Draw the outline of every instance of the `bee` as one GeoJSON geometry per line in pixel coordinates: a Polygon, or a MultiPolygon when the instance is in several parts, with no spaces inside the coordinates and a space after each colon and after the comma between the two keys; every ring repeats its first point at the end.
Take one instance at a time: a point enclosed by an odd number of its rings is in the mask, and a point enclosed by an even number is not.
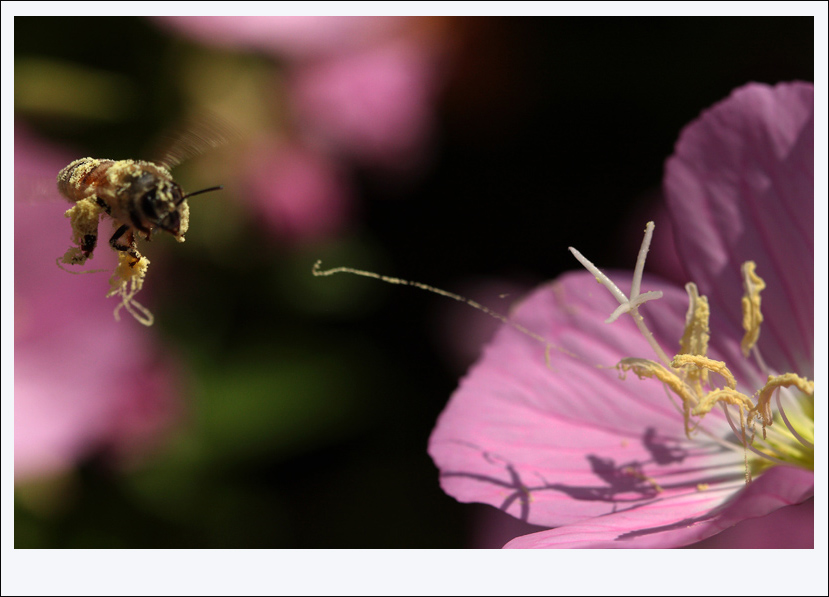
{"type": "Polygon", "coordinates": [[[119,254],[119,262],[111,279],[109,296],[119,296],[121,300],[115,311],[116,320],[122,306],[142,324],[152,325],[152,314],[133,299],[143,284],[149,261],[137,250],[136,237],[149,241],[155,231],[167,232],[182,243],[189,226],[189,209],[187,198],[224,188],[216,186],[185,194],[179,184],[174,181],[170,169],[184,160],[225,143],[236,135],[223,123],[213,116],[191,122],[186,129],[176,134],[159,161],[97,159],[88,157],[72,161],[57,174],[57,186],[60,193],[74,205],[64,214],[71,219],[73,245],[57,260],[58,264],[81,265],[91,258],[98,243],[98,227],[102,217],[110,217],[117,227],[108,243],[119,254]]]}
{"type": "Polygon", "coordinates": [[[129,254],[137,263],[141,257],[136,248],[135,233],[142,235],[145,240],[149,240],[154,230],[166,231],[182,243],[189,224],[189,212],[188,197],[221,189],[217,186],[186,194],[174,180],[168,168],[162,165],[144,161],[98,159],[86,157],[73,161],[59,172],[57,179],[58,191],[76,205],[66,213],[72,219],[73,239],[78,246],[67,252],[63,263],[82,264],[91,257],[97,245],[99,216],[104,213],[120,225],[110,239],[109,244],[115,250],[129,254]]]}

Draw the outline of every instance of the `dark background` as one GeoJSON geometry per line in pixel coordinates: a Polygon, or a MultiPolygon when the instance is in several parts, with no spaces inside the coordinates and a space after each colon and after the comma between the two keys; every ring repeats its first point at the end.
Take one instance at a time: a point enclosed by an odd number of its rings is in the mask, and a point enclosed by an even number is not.
{"type": "MultiPolygon", "coordinates": [[[[631,267],[643,225],[658,198],[663,166],[682,128],[706,108],[745,83],[813,80],[813,22],[811,18],[467,18],[448,21],[456,47],[436,107],[438,126],[429,162],[419,173],[402,178],[353,165],[360,208],[346,239],[298,248],[283,245],[243,216],[218,260],[185,245],[164,252],[164,290],[154,290],[155,332],[184,365],[188,414],[177,432],[139,467],[124,471],[95,456],[80,465],[58,507],[42,511],[23,498],[15,501],[15,547],[439,548],[500,545],[507,537],[482,532],[482,526],[497,523],[497,512],[486,506],[459,504],[439,490],[437,471],[425,451],[429,434],[469,360],[451,358],[445,322],[459,311],[444,298],[359,278],[311,278],[310,264],[322,257],[326,266],[351,265],[463,292],[473,283],[493,279],[531,287],[576,266],[565,247],[573,245],[604,267],[631,267]]],[[[199,52],[197,45],[140,18],[19,18],[15,18],[15,59],[53,58],[120,74],[142,90],[141,102],[116,118],[80,120],[18,108],[17,119],[49,140],[77,149],[79,155],[128,156],[179,117],[187,105],[165,60],[183,48],[199,52]]],[[[251,62],[281,64],[273,58],[251,52],[251,62]]],[[[228,209],[216,201],[204,210],[228,209]]],[[[200,232],[192,225],[188,241],[200,232]]]]}

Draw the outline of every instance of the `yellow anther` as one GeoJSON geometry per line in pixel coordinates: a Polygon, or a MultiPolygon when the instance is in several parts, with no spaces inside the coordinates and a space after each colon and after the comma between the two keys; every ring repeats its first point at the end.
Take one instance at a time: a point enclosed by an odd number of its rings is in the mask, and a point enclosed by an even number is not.
{"type": "MultiPolygon", "coordinates": [[[[709,320],[710,312],[707,297],[699,295],[696,285],[692,281],[685,286],[689,298],[689,306],[686,315],[685,331],[680,341],[680,354],[685,354],[706,356],[710,336],[709,329],[709,320]]],[[[696,393],[700,394],[704,391],[702,386],[708,384],[708,370],[704,368],[698,368],[687,371],[687,381],[693,386],[696,393]]]]}
{"type": "Polygon", "coordinates": [[[706,356],[710,336],[709,329],[709,321],[710,311],[707,297],[699,295],[696,285],[692,282],[685,285],[689,298],[689,306],[686,316],[685,330],[680,342],[680,353],[706,356]]]}
{"type": "Polygon", "coordinates": [[[742,353],[747,357],[750,351],[758,341],[763,316],[761,312],[761,303],[760,292],[767,287],[765,283],[755,272],[756,264],[752,261],[746,261],[741,268],[743,277],[744,295],[742,299],[743,327],[746,332],[741,342],[742,353]]]}
{"type": "Polygon", "coordinates": [[[689,365],[693,365],[702,370],[712,371],[721,375],[724,379],[728,388],[734,390],[737,386],[736,380],[724,362],[711,359],[704,356],[685,354],[679,354],[674,357],[671,366],[677,368],[689,365]]]}
{"type": "Polygon", "coordinates": [[[640,379],[649,378],[655,378],[663,383],[682,400],[686,436],[690,437],[691,428],[690,421],[691,408],[697,404],[697,398],[681,378],[658,363],[643,358],[623,358],[616,367],[620,370],[623,379],[625,371],[633,371],[640,379]]]}
{"type": "Polygon", "coordinates": [[[692,404],[696,404],[696,399],[688,390],[683,381],[675,374],[656,362],[646,359],[630,357],[622,359],[617,366],[621,372],[632,371],[641,379],[648,378],[655,378],[664,383],[682,399],[692,404]]]}
{"type": "Polygon", "coordinates": [[[699,416],[707,414],[714,407],[717,402],[723,402],[741,407],[741,419],[744,407],[747,411],[752,409],[754,405],[750,398],[732,388],[722,388],[710,392],[703,397],[692,411],[692,415],[699,416]]]}
{"type": "MultiPolygon", "coordinates": [[[[766,426],[773,422],[769,400],[777,388],[795,386],[812,400],[802,400],[807,411],[813,410],[814,383],[792,374],[770,377],[765,387],[755,395],[759,396],[756,406],[751,396],[738,391],[737,381],[725,362],[713,360],[707,356],[710,338],[710,309],[708,299],[701,294],[694,282],[686,285],[689,302],[679,353],[671,360],[646,326],[638,309],[644,301],[661,296],[658,292],[640,293],[642,273],[654,226],[651,221],[647,227],[636,265],[629,298],[602,272],[573,247],[569,249],[577,260],[603,284],[621,304],[606,321],[611,322],[625,313],[630,313],[639,330],[657,355],[659,362],[641,358],[624,358],[616,365],[623,380],[627,371],[633,371],[640,379],[651,378],[661,381],[673,403],[683,415],[685,432],[689,438],[701,421],[718,403],[722,403],[724,414],[743,447],[746,482],[750,482],[749,451],[761,459],[759,464],[752,462],[757,471],[780,462],[792,463],[813,469],[813,414],[796,409],[800,420],[791,419],[806,429],[800,434],[781,408],[779,415],[786,427],[766,438],[766,426]],[[763,438],[767,452],[753,447],[755,421],[763,420],[763,438]],[[732,419],[730,405],[739,409],[739,429],[732,419]],[[724,379],[717,388],[711,380],[713,371],[724,379]],[[674,401],[674,395],[683,402],[681,407],[674,401]]],[[[761,356],[754,348],[758,341],[763,320],[760,295],[767,285],[756,273],[756,263],[748,261],[740,266],[744,291],[742,301],[744,337],[741,342],[742,354],[747,357],[752,353],[761,369],[766,369],[761,356]]],[[[731,440],[719,438],[717,433],[702,426],[699,430],[715,442],[731,446],[731,440]]],[[[646,480],[633,470],[625,470],[630,474],[646,480]]],[[[699,484],[698,491],[708,489],[708,484],[699,484]]]]}
{"type": "Polygon", "coordinates": [[[784,375],[773,376],[769,376],[767,382],[764,386],[758,393],[758,398],[757,405],[750,410],[760,414],[763,420],[763,427],[771,426],[773,422],[773,417],[769,402],[775,390],[781,387],[795,387],[808,396],[814,396],[814,383],[793,373],[782,374],[784,375]]]}

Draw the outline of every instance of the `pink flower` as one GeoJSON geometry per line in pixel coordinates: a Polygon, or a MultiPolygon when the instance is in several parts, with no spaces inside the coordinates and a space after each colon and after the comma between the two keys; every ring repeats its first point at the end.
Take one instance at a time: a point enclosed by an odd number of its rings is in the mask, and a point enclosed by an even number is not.
{"type": "MultiPolygon", "coordinates": [[[[813,86],[797,83],[775,86],[747,84],[683,130],[674,155],[666,164],[665,188],[677,251],[685,271],[710,304],[710,340],[706,350],[688,347],[706,336],[697,328],[680,348],[692,293],[656,276],[640,276],[645,254],[640,254],[636,272],[572,272],[534,291],[513,313],[514,322],[547,339],[552,347],[548,368],[543,345],[506,325],[463,380],[439,420],[430,440],[430,453],[440,470],[442,489],[462,502],[486,502],[531,524],[554,528],[514,539],[506,547],[677,547],[700,541],[745,520],[758,518],[811,498],[814,486],[813,391],[807,385],[813,377],[813,86]],[[766,285],[760,294],[764,318],[756,347],[742,346],[743,296],[751,307],[760,286],[741,265],[752,260],[766,285]],[[764,422],[756,394],[772,376],[794,373],[806,389],[780,389],[764,422]],[[619,286],[613,294],[596,282],[606,274],[619,286]],[[725,397],[738,405],[716,402],[706,415],[704,402],[725,397]],[[604,320],[617,310],[630,312],[607,325],[604,320]],[[713,372],[722,361],[734,380],[713,372]],[[621,360],[630,371],[623,381],[616,366],[621,360]],[[748,450],[743,448],[743,427],[747,439],[756,434],[748,450]],[[683,351],[686,365],[673,357],[683,351]],[[698,376],[708,370],[707,382],[698,376]]],[[[698,299],[691,324],[706,319],[698,299]]],[[[658,222],[657,235],[668,223],[658,222]]]]}
{"type": "Polygon", "coordinates": [[[314,241],[330,237],[341,231],[346,224],[353,209],[353,199],[347,175],[337,163],[326,158],[324,154],[311,151],[300,146],[281,144],[264,143],[249,151],[249,157],[245,164],[248,175],[244,177],[247,185],[244,195],[249,199],[265,224],[276,233],[276,237],[282,242],[314,241]]]}
{"type": "Polygon", "coordinates": [[[156,18],[157,22],[178,29],[207,44],[227,46],[233,48],[251,48],[289,56],[294,59],[307,59],[366,45],[387,37],[399,30],[405,19],[400,17],[324,16],[175,16],[156,18]]]}
{"type": "MultiPolygon", "coordinates": [[[[434,103],[441,77],[439,65],[444,55],[443,29],[430,19],[409,17],[164,17],[157,20],[207,44],[263,50],[287,59],[284,64],[286,101],[292,111],[290,131],[308,145],[368,166],[395,172],[410,173],[424,162],[435,126],[434,103]]],[[[274,105],[283,106],[282,98],[274,97],[274,105]]]]}
{"type": "MultiPolygon", "coordinates": [[[[58,171],[77,156],[68,155],[39,141],[16,124],[15,137],[15,284],[15,338],[14,453],[16,482],[66,472],[81,460],[100,453],[131,458],[152,446],[175,419],[179,409],[169,365],[150,332],[128,317],[117,323],[112,315],[116,302],[105,297],[109,289],[108,274],[72,275],[57,268],[56,260],[69,248],[71,229],[63,213],[70,205],[56,193],[55,180],[58,171]],[[34,196],[46,194],[54,197],[54,201],[34,196]]],[[[91,267],[115,268],[114,253],[100,246],[91,267]]]]}
{"type": "Polygon", "coordinates": [[[414,40],[402,39],[358,51],[335,55],[326,60],[306,65],[296,70],[291,78],[290,95],[291,104],[304,133],[312,139],[360,163],[381,166],[387,169],[409,171],[422,163],[434,126],[433,106],[438,80],[433,50],[414,40]]]}

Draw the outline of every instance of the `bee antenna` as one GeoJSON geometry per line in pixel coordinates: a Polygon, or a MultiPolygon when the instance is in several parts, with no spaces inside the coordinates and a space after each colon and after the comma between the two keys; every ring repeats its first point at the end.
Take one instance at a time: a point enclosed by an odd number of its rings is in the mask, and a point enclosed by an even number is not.
{"type": "Polygon", "coordinates": [[[220,186],[216,186],[189,193],[183,196],[181,200],[186,199],[196,195],[223,189],[223,185],[218,185],[220,186]]]}

